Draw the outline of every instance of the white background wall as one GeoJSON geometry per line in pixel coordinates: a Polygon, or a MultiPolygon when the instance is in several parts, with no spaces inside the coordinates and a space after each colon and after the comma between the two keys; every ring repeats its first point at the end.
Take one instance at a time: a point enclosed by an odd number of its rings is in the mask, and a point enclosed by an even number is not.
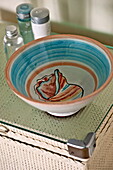
{"type": "Polygon", "coordinates": [[[47,7],[50,11],[51,20],[59,22],[70,22],[92,29],[113,34],[113,0],[0,0],[0,19],[7,20],[15,21],[16,19],[15,12],[17,4],[18,5],[22,3],[31,3],[35,6],[33,7],[47,7]]]}

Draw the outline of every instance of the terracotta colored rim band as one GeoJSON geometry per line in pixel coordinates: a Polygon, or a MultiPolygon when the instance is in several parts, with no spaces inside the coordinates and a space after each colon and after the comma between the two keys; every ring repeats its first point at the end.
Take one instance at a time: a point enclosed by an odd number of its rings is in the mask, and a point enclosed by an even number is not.
{"type": "Polygon", "coordinates": [[[31,42],[23,46],[13,54],[9,60],[8,60],[5,71],[5,74],[8,84],[10,87],[14,92],[15,93],[21,97],[32,102],[40,103],[48,105],[52,104],[53,106],[53,104],[62,105],[62,104],[64,105],[71,104],[84,101],[85,100],[89,98],[94,96],[104,89],[110,82],[113,76],[113,60],[112,56],[113,56],[111,53],[104,45],[97,41],[93,39],[83,36],[76,35],[64,34],[60,34],[58,35],[51,35],[46,37],[31,41],[31,42]],[[16,57],[16,56],[20,54],[20,52],[24,51],[24,50],[33,45],[47,40],[54,39],[59,39],[61,38],[65,38],[83,40],[87,42],[89,42],[96,45],[105,51],[105,52],[108,56],[109,60],[110,58],[111,66],[111,72],[108,78],[104,84],[98,89],[96,90],[92,93],[88,95],[78,99],[72,100],[74,101],[57,102],[48,102],[44,103],[43,101],[38,101],[34,99],[28,98],[30,97],[25,96],[18,91],[16,89],[12,84],[10,80],[10,75],[9,77],[10,71],[10,67],[16,57]]]}

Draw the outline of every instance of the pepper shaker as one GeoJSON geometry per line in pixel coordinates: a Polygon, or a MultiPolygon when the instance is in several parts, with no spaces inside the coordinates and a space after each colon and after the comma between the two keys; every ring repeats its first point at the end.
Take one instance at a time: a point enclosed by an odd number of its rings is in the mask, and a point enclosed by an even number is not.
{"type": "Polygon", "coordinates": [[[31,10],[31,23],[34,36],[34,40],[35,39],[41,38],[47,36],[51,34],[51,27],[50,23],[49,10],[46,8],[35,8],[31,10]]]}

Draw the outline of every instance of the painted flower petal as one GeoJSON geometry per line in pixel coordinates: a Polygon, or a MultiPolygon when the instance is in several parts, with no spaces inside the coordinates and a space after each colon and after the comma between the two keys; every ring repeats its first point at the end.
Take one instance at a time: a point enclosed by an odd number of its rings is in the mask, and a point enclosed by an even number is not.
{"type": "Polygon", "coordinates": [[[58,69],[57,68],[54,72],[54,74],[47,75],[45,76],[41,79],[37,80],[37,82],[34,86],[34,87],[36,94],[38,94],[40,98],[41,99],[43,100],[55,102],[58,101],[73,100],[79,98],[83,96],[83,88],[78,85],[74,84],[69,84],[66,79],[58,69]]]}

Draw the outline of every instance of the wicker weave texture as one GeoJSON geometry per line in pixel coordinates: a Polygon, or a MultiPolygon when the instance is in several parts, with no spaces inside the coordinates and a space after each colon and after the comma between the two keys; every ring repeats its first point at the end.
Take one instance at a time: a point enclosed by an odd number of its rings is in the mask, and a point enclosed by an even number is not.
{"type": "Polygon", "coordinates": [[[106,121],[105,121],[98,132],[98,137],[96,142],[97,144],[97,146],[94,152],[92,157],[89,160],[87,164],[87,166],[88,170],[113,170],[113,108],[112,106],[110,113],[109,112],[110,118],[106,121]]]}
{"type": "Polygon", "coordinates": [[[2,136],[0,136],[0,169],[3,170],[85,170],[85,165],[76,161],[75,161],[72,159],[66,158],[62,156],[48,152],[44,150],[39,149],[34,147],[29,146],[22,143],[17,142],[2,136]]]}

